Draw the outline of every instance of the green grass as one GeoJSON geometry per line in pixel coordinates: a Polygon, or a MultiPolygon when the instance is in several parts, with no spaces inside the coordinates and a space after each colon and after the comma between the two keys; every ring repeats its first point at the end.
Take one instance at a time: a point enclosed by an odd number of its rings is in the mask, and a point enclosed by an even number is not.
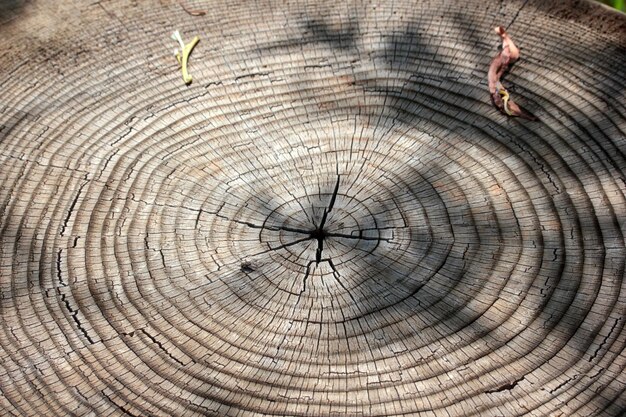
{"type": "Polygon", "coordinates": [[[625,12],[626,12],[626,0],[599,0],[603,3],[613,7],[618,10],[625,12]]]}

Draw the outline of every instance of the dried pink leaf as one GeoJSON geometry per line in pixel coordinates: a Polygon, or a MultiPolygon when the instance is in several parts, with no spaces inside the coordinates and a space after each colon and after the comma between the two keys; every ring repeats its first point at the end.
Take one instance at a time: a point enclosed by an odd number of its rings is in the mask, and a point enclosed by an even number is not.
{"type": "Polygon", "coordinates": [[[488,73],[488,84],[491,97],[494,104],[500,111],[510,116],[518,116],[530,120],[537,120],[535,116],[524,110],[511,99],[508,92],[501,83],[500,79],[513,63],[519,59],[520,53],[519,49],[515,44],[502,26],[499,26],[493,29],[499,35],[502,40],[502,50],[492,59],[488,73]]]}

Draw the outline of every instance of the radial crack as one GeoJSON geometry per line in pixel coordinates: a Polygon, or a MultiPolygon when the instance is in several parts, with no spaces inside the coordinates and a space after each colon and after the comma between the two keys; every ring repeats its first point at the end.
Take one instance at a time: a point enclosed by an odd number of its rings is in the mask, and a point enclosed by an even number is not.
{"type": "Polygon", "coordinates": [[[348,239],[360,240],[381,241],[389,242],[393,239],[391,238],[384,238],[379,236],[377,237],[367,237],[362,235],[362,231],[360,229],[359,231],[359,235],[357,236],[339,233],[326,233],[325,236],[330,237],[334,237],[348,239]]]}
{"type": "Polygon", "coordinates": [[[269,251],[273,251],[286,248],[297,244],[311,239],[307,236],[306,238],[302,238],[288,243],[282,244],[278,246],[273,247],[268,244],[269,249],[270,250],[266,251],[260,253],[265,253],[269,251]]]}
{"type": "Polygon", "coordinates": [[[305,276],[303,278],[303,285],[301,290],[298,295],[298,302],[297,300],[296,305],[299,303],[301,296],[305,291],[306,293],[306,286],[307,280],[310,274],[311,266],[311,264],[314,262],[312,261],[311,261],[307,264],[305,276]]]}
{"type": "Polygon", "coordinates": [[[319,265],[321,259],[323,248],[324,237],[323,233],[319,233],[317,237],[318,245],[317,249],[316,250],[316,265],[319,265]]]}
{"type": "Polygon", "coordinates": [[[289,227],[287,226],[266,226],[264,221],[264,224],[260,225],[250,222],[233,219],[223,215],[215,214],[216,216],[225,220],[234,222],[235,223],[240,224],[256,229],[263,229],[273,231],[278,231],[280,230],[309,235],[311,233],[310,230],[289,227]]]}
{"type": "Polygon", "coordinates": [[[326,236],[328,236],[324,230],[324,227],[326,223],[328,214],[331,212],[334,206],[338,192],[340,181],[340,176],[338,173],[336,184],[327,209],[325,209],[319,226],[314,231],[310,233],[311,238],[316,239],[318,243],[318,247],[316,250],[316,257],[315,261],[317,266],[321,262],[323,249],[323,243],[326,236]]]}
{"type": "Polygon", "coordinates": [[[327,210],[325,208],[322,220],[318,229],[321,230],[324,228],[327,217],[333,209],[338,191],[340,182],[340,175],[337,175],[337,179],[335,187],[327,210]]]}

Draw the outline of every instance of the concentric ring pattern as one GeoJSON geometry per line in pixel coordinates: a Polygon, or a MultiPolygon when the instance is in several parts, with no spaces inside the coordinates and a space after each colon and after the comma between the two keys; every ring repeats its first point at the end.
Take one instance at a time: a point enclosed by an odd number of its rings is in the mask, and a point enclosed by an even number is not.
{"type": "Polygon", "coordinates": [[[626,409],[624,301],[626,153],[626,17],[586,2],[487,1],[303,2],[219,3],[183,2],[187,8],[207,11],[197,16],[186,12],[178,1],[163,2],[18,2],[1,17],[4,42],[0,48],[0,297],[0,406],[3,415],[260,416],[618,416],[626,409]],[[486,71],[498,47],[495,25],[504,25],[522,51],[521,58],[504,81],[520,104],[539,117],[536,123],[500,115],[488,99],[486,71]],[[188,61],[193,84],[185,86],[173,55],[172,30],[179,30],[186,41],[197,35],[202,39],[188,61]]]}

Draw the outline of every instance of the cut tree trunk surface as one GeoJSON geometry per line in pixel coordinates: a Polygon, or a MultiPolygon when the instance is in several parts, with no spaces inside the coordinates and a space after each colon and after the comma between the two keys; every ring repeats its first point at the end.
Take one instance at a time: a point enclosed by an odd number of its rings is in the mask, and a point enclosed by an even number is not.
{"type": "Polygon", "coordinates": [[[181,2],[189,10],[204,10],[204,16],[187,12],[178,1],[15,1],[0,5],[0,410],[2,415],[191,416],[619,416],[626,410],[625,248],[626,214],[626,16],[586,1],[530,1],[258,2],[181,2]],[[493,28],[504,26],[522,54],[502,82],[516,102],[539,118],[536,122],[507,117],[490,102],[486,72],[501,43],[493,28]],[[192,84],[186,86],[172,51],[179,45],[169,37],[178,29],[185,42],[201,37],[188,62],[192,84]]]}

